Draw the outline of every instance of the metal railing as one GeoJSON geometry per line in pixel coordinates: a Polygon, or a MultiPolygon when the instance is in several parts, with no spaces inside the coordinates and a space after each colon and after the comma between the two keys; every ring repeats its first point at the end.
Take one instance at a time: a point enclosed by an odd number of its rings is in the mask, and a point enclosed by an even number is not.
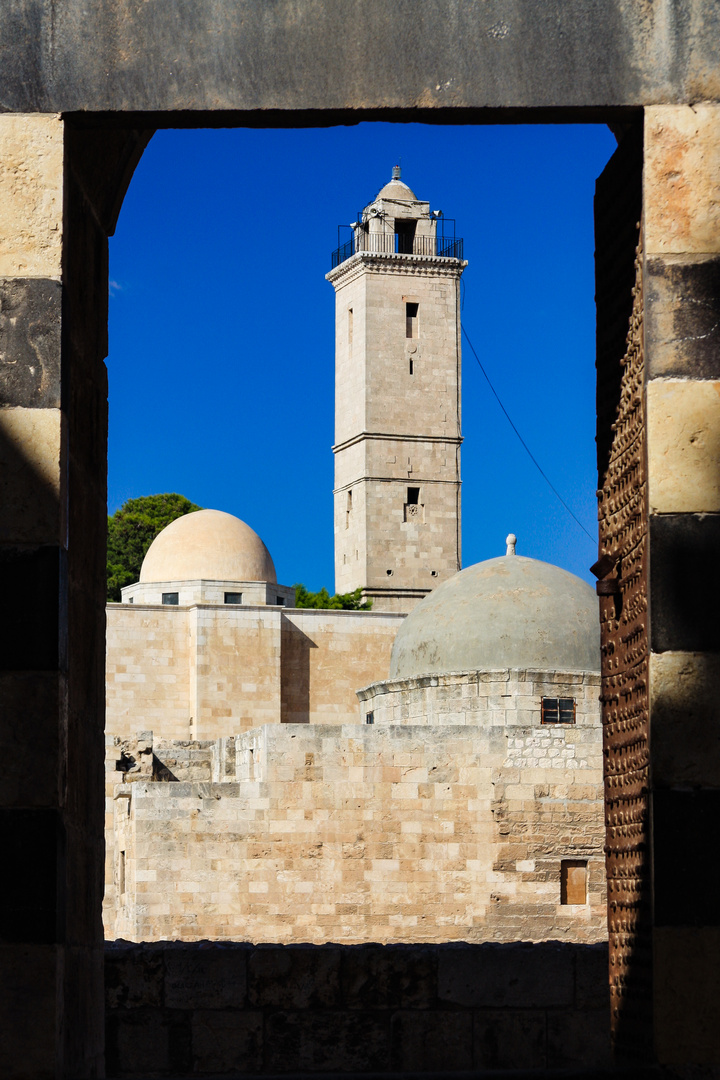
{"type": "Polygon", "coordinates": [[[372,233],[362,232],[354,235],[332,252],[331,261],[331,269],[335,268],[358,252],[424,255],[458,259],[463,260],[463,239],[455,237],[433,236],[416,236],[411,239],[402,234],[385,232],[372,233]]]}

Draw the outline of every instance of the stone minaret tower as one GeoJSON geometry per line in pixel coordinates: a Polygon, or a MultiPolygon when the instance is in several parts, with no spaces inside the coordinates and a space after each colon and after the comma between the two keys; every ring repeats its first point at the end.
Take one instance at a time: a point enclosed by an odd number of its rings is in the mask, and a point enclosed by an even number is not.
{"type": "Polygon", "coordinates": [[[459,279],[466,264],[462,258],[462,241],[446,234],[447,224],[439,211],[431,213],[429,203],[418,201],[395,167],[392,179],[361,213],[348,243],[336,252],[328,279],[336,290],[335,528],[335,588],[342,593],[361,587],[376,611],[407,612],[434,587],[460,570],[460,342],[459,279]]]}

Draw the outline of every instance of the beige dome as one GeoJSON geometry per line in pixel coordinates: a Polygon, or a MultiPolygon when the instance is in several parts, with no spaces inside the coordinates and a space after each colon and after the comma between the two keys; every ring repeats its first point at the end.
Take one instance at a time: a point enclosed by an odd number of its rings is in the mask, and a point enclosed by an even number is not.
{"type": "Polygon", "coordinates": [[[417,201],[416,197],[412,190],[402,181],[398,179],[393,179],[382,188],[376,197],[377,200],[386,199],[400,201],[417,201]]]}
{"type": "Polygon", "coordinates": [[[201,580],[230,581],[262,581],[276,583],[276,573],[270,553],[258,535],[240,519],[222,511],[207,509],[185,515],[170,523],[154,540],[147,552],[141,568],[140,583],[201,580]]]}

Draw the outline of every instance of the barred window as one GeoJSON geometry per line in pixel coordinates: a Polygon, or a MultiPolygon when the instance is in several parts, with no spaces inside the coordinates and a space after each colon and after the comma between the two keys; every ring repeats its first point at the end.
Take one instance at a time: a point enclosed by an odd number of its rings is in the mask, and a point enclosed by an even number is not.
{"type": "Polygon", "coordinates": [[[574,724],[576,708],[574,698],[555,698],[543,697],[541,704],[542,709],[541,720],[542,724],[574,724]]]}

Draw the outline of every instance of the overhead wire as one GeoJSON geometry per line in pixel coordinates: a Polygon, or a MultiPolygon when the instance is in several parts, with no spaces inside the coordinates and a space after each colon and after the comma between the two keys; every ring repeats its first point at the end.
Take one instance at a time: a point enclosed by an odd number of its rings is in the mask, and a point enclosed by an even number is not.
{"type": "Polygon", "coordinates": [[[490,389],[507,420],[529,457],[551,490],[564,508],[592,543],[596,544],[597,538],[592,536],[575,514],[546,474],[528,446],[509,414],[497,392],[475,349],[464,325],[462,325],[462,332],[490,389]]]}

